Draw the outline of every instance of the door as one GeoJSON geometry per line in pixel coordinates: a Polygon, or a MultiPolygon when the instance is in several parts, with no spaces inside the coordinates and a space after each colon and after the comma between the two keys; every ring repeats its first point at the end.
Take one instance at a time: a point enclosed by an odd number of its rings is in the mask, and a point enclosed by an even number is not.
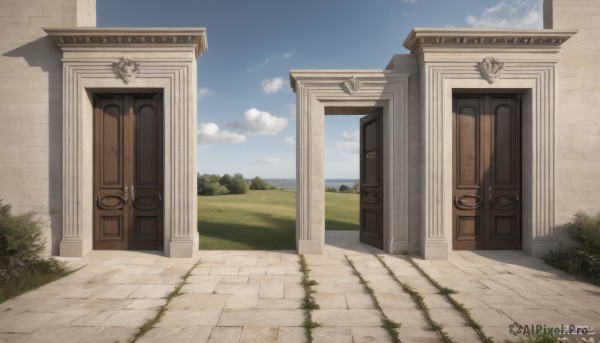
{"type": "Polygon", "coordinates": [[[383,143],[382,131],[383,121],[383,117],[382,108],[360,119],[360,233],[360,241],[383,250],[383,143]]]}
{"type": "Polygon", "coordinates": [[[162,201],[163,181],[163,125],[161,96],[154,94],[127,94],[107,95],[94,95],[94,249],[133,250],[162,250],[163,240],[163,205],[162,201]]]}
{"type": "Polygon", "coordinates": [[[453,232],[453,249],[521,249],[521,107],[519,95],[493,94],[495,95],[454,95],[453,100],[453,232]]]}

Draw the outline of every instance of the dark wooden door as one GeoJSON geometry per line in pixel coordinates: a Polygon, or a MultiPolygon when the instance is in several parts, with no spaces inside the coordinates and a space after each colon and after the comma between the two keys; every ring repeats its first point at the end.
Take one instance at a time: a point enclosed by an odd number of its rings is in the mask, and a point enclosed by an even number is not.
{"type": "Polygon", "coordinates": [[[521,249],[521,111],[520,96],[516,95],[495,94],[493,95],[454,95],[453,100],[453,189],[453,249],[521,249]]]}
{"type": "Polygon", "coordinates": [[[94,249],[135,250],[163,250],[163,205],[162,201],[163,181],[163,125],[161,96],[154,94],[131,95],[127,94],[103,94],[94,96],[94,249]]]}
{"type": "Polygon", "coordinates": [[[382,135],[383,119],[382,108],[360,119],[360,233],[360,241],[383,250],[383,152],[382,135]]]}

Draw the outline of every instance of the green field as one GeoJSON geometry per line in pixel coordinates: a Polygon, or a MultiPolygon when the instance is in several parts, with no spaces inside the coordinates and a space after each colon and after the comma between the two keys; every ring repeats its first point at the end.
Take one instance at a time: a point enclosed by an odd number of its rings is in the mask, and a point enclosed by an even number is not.
{"type": "MultiPolygon", "coordinates": [[[[295,190],[271,190],[269,191],[251,191],[246,195],[198,196],[198,228],[200,235],[200,249],[246,250],[259,249],[270,250],[295,249],[295,190]]],[[[358,206],[358,194],[336,193],[326,193],[326,230],[358,230],[359,215],[358,206]]]]}

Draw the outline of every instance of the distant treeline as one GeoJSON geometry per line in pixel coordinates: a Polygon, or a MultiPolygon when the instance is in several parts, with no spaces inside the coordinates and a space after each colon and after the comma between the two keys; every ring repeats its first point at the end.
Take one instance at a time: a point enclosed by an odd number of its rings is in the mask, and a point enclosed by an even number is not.
{"type": "Polygon", "coordinates": [[[247,181],[241,173],[237,173],[232,176],[228,174],[222,176],[215,174],[198,174],[197,191],[197,195],[215,195],[238,194],[244,194],[251,190],[265,190],[274,189],[274,187],[260,177],[256,177],[247,181]]]}
{"type": "Polygon", "coordinates": [[[343,184],[338,188],[332,187],[326,187],[325,191],[327,192],[331,192],[352,193],[359,193],[360,189],[360,184],[357,180],[352,186],[350,186],[343,184]]]}

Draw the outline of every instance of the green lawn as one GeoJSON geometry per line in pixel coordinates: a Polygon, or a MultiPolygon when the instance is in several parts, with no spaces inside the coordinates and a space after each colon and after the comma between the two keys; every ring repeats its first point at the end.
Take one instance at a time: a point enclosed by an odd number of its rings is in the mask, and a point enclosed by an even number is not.
{"type": "MultiPolygon", "coordinates": [[[[295,249],[295,190],[271,190],[269,191],[251,191],[246,195],[198,196],[198,228],[200,235],[200,249],[206,250],[217,249],[229,250],[260,249],[268,250],[295,249]]],[[[358,194],[334,193],[326,193],[326,230],[358,230],[358,194]]]]}

